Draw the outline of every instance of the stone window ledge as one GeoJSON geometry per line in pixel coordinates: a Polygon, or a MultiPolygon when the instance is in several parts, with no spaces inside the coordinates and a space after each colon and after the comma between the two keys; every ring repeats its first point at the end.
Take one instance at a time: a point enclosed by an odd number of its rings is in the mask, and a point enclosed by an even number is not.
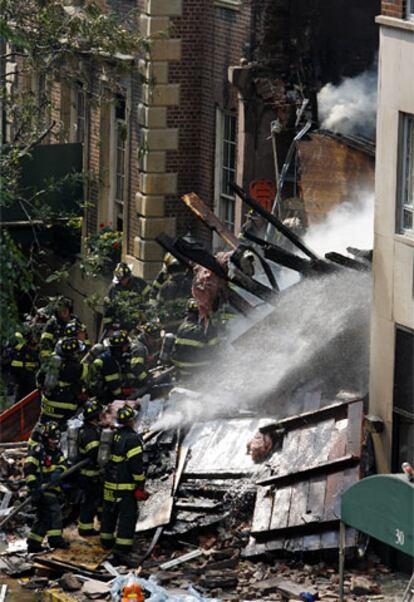
{"type": "Polygon", "coordinates": [[[242,0],[215,0],[214,5],[215,7],[238,11],[240,10],[242,4],[242,0]]]}
{"type": "Polygon", "coordinates": [[[381,16],[377,16],[375,20],[377,24],[384,26],[400,29],[402,30],[414,32],[414,20],[402,19],[380,15],[381,16]]]}

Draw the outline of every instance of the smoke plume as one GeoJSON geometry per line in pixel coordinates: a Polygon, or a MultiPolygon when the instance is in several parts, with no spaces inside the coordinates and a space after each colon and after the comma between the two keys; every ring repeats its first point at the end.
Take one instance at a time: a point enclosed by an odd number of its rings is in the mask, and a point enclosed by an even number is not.
{"type": "Polygon", "coordinates": [[[377,97],[377,66],[355,77],[343,80],[338,86],[328,83],[321,89],[318,95],[318,106],[320,123],[322,128],[346,135],[359,135],[371,139],[375,139],[377,97]]]}

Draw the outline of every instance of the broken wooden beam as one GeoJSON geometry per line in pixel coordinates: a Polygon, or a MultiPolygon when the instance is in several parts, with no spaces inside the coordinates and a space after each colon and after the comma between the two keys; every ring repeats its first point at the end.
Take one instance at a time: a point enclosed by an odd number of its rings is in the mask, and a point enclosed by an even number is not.
{"type": "Polygon", "coordinates": [[[184,195],[181,199],[190,210],[211,230],[217,233],[231,248],[236,249],[240,243],[240,240],[227,228],[207,205],[202,201],[198,195],[192,192],[184,195]]]}
{"type": "Polygon", "coordinates": [[[265,486],[272,485],[284,486],[285,485],[321,474],[327,475],[328,473],[340,471],[352,466],[355,466],[360,460],[359,456],[348,454],[342,457],[305,468],[305,469],[294,472],[271,476],[256,482],[257,485],[265,486]]]}
{"type": "Polygon", "coordinates": [[[325,254],[326,259],[344,267],[355,270],[363,272],[370,271],[371,267],[369,264],[363,262],[343,255],[337,252],[329,252],[325,254]]]}
{"type": "Polygon", "coordinates": [[[244,274],[241,270],[235,269],[234,274],[230,277],[212,254],[200,247],[196,247],[188,243],[184,239],[179,239],[174,243],[179,252],[195,263],[199,264],[208,269],[227,282],[232,282],[259,298],[274,305],[276,304],[275,293],[273,290],[244,274]]]}
{"type": "MultiPolygon", "coordinates": [[[[170,253],[183,265],[192,272],[194,267],[194,262],[190,261],[185,255],[178,250],[173,239],[164,233],[162,233],[156,237],[156,240],[164,250],[170,253]]],[[[227,294],[229,302],[234,306],[237,311],[246,316],[253,308],[248,301],[247,301],[233,289],[229,287],[227,282],[226,286],[227,294]]]]}
{"type": "MultiPolygon", "coordinates": [[[[263,426],[259,428],[260,432],[270,434],[274,431],[282,428],[286,430],[293,430],[301,426],[305,426],[313,422],[317,422],[331,417],[340,418],[346,418],[349,404],[346,402],[340,401],[320,408],[282,419],[280,421],[263,426]]],[[[349,402],[353,404],[356,400],[349,402]]]]}
{"type": "Polygon", "coordinates": [[[308,248],[299,236],[286,226],[275,216],[267,211],[240,187],[236,184],[232,182],[231,186],[238,196],[257,213],[270,223],[278,230],[306,255],[315,261],[320,259],[315,253],[308,248]]]}

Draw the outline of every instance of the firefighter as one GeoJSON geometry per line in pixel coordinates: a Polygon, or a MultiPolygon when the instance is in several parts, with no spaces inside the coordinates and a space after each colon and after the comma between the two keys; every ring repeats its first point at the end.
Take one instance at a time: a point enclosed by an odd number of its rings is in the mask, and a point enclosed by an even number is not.
{"type": "Polygon", "coordinates": [[[86,326],[79,318],[75,317],[67,324],[64,330],[63,336],[67,337],[76,338],[82,342],[85,347],[85,351],[89,351],[91,347],[91,343],[89,339],[86,326]]]}
{"type": "Polygon", "coordinates": [[[23,325],[19,332],[15,332],[15,344],[11,350],[11,357],[10,368],[12,377],[15,384],[15,403],[36,389],[36,374],[40,366],[39,359],[39,353],[38,346],[31,330],[27,325],[23,325]]]}
{"type": "Polygon", "coordinates": [[[41,426],[52,420],[56,421],[62,429],[66,428],[67,420],[73,417],[84,400],[88,374],[88,366],[80,361],[80,357],[84,349],[83,344],[75,338],[64,338],[57,344],[55,353],[50,357],[46,365],[41,368],[37,375],[37,383],[41,393],[41,411],[39,420],[30,437],[29,444],[38,443],[41,426]]]}
{"type": "Polygon", "coordinates": [[[187,316],[178,329],[176,336],[175,347],[171,359],[172,363],[178,368],[181,376],[188,377],[196,373],[210,364],[213,359],[219,340],[217,333],[217,329],[211,320],[206,321],[200,320],[198,305],[195,299],[190,298],[187,304],[187,316]]]}
{"type": "Polygon", "coordinates": [[[25,478],[36,509],[36,517],[28,537],[28,552],[38,552],[42,550],[42,542],[47,536],[49,545],[54,548],[67,548],[68,544],[62,537],[61,486],[55,482],[66,470],[64,458],[59,447],[60,439],[60,431],[57,422],[51,421],[42,428],[41,441],[35,446],[29,448],[29,453],[25,460],[24,469],[25,478]],[[51,484],[45,491],[41,491],[41,487],[47,483],[51,484]]]}
{"type": "Polygon", "coordinates": [[[188,273],[187,269],[173,256],[166,265],[167,276],[165,280],[158,290],[157,299],[160,302],[164,302],[177,301],[177,299],[186,299],[191,295],[192,275],[188,273]]]}
{"type": "Polygon", "coordinates": [[[99,467],[97,462],[100,440],[101,428],[99,422],[101,413],[103,409],[97,400],[91,399],[85,403],[83,413],[84,423],[79,432],[78,440],[79,452],[79,461],[89,459],[89,464],[84,467],[80,470],[79,482],[79,486],[82,492],[78,530],[79,534],[86,537],[99,534],[94,528],[94,519],[97,514],[101,500],[99,493],[101,489],[99,473],[99,467]]]}
{"type": "Polygon", "coordinates": [[[122,330],[116,330],[109,338],[109,348],[97,357],[91,365],[90,393],[95,396],[104,404],[108,404],[121,396],[123,385],[127,385],[128,381],[130,341],[126,331],[122,330]]]}
{"type": "Polygon", "coordinates": [[[55,305],[54,314],[47,322],[40,338],[40,359],[42,362],[51,356],[59,339],[63,337],[64,329],[69,322],[75,318],[73,314],[73,304],[71,300],[63,296],[59,296],[56,301],[55,305]]]}
{"type": "Polygon", "coordinates": [[[130,406],[125,405],[117,411],[117,421],[115,425],[118,429],[114,436],[111,455],[110,459],[105,469],[103,510],[102,515],[100,538],[103,547],[109,549],[113,547],[114,555],[114,561],[128,564],[129,560],[126,555],[132,551],[136,523],[138,515],[137,501],[144,501],[150,496],[145,489],[145,478],[143,468],[143,443],[141,438],[134,429],[134,422],[137,414],[130,406]]]}
{"type": "Polygon", "coordinates": [[[137,338],[146,349],[146,362],[145,364],[146,370],[149,370],[157,365],[161,347],[161,328],[159,322],[156,320],[150,320],[141,327],[141,331],[137,338]]]}
{"type": "Polygon", "coordinates": [[[141,278],[133,275],[130,267],[124,262],[119,262],[114,270],[112,283],[104,300],[104,314],[103,323],[105,328],[112,322],[117,319],[116,312],[113,306],[116,296],[121,293],[130,292],[136,293],[144,298],[149,294],[151,287],[141,278]]]}
{"type": "Polygon", "coordinates": [[[149,351],[145,344],[141,339],[139,335],[132,340],[130,351],[130,368],[129,372],[130,380],[130,384],[132,388],[139,389],[150,385],[151,379],[148,369],[149,357],[149,351]]]}
{"type": "Polygon", "coordinates": [[[151,299],[155,299],[157,296],[159,291],[162,286],[166,281],[168,277],[168,266],[174,258],[172,254],[168,252],[164,256],[163,261],[163,265],[161,269],[152,283],[151,288],[149,295],[151,299]]]}

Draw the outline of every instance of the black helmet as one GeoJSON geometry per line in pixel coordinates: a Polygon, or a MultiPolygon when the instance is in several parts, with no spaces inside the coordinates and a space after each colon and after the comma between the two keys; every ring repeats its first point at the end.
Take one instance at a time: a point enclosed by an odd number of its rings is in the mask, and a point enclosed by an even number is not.
{"type": "Polygon", "coordinates": [[[129,267],[127,263],[123,262],[121,262],[116,265],[113,275],[114,276],[114,280],[118,283],[123,279],[125,278],[129,278],[132,274],[131,268],[129,267]]]}
{"type": "Polygon", "coordinates": [[[50,421],[43,426],[42,433],[42,437],[43,441],[46,441],[50,439],[57,440],[59,440],[61,436],[61,432],[58,423],[54,421],[50,421]]]}
{"type": "Polygon", "coordinates": [[[192,297],[187,300],[187,301],[186,307],[187,313],[193,313],[197,314],[199,313],[199,309],[197,301],[193,298],[192,297]]]}
{"type": "Polygon", "coordinates": [[[160,324],[155,320],[150,320],[144,324],[142,328],[144,332],[145,333],[151,336],[159,336],[160,332],[160,324]]]}
{"type": "Polygon", "coordinates": [[[99,417],[103,409],[102,407],[96,399],[91,399],[85,403],[83,413],[84,419],[85,421],[93,419],[99,417]]]}
{"type": "Polygon", "coordinates": [[[109,338],[109,343],[111,347],[120,347],[124,345],[125,344],[129,343],[128,333],[124,330],[116,330],[109,338]]]}
{"type": "Polygon", "coordinates": [[[131,420],[135,418],[137,414],[134,409],[127,405],[125,405],[117,410],[117,417],[116,426],[122,426],[128,424],[131,420]]]}
{"type": "Polygon", "coordinates": [[[85,347],[83,343],[77,339],[72,337],[65,337],[57,344],[57,352],[63,355],[71,356],[83,351],[85,347]]]}
{"type": "Polygon", "coordinates": [[[70,321],[65,327],[63,333],[65,337],[74,338],[76,338],[78,333],[80,329],[78,325],[75,321],[70,321]]]}

